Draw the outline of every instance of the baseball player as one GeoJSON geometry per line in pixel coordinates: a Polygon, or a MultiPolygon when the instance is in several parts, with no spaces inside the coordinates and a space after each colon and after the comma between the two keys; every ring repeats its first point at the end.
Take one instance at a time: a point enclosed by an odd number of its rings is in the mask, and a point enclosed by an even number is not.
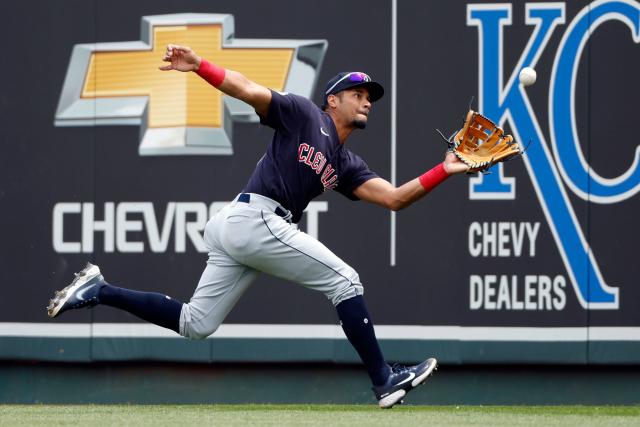
{"type": "Polygon", "coordinates": [[[200,57],[188,47],[168,45],[163,60],[168,63],[159,69],[167,71],[195,72],[223,93],[248,103],[254,108],[262,124],[274,129],[273,139],[242,192],[208,221],[204,231],[204,238],[209,254],[207,264],[191,300],[185,304],[162,294],[135,291],[114,286],[106,282],[98,266],[88,264],[65,289],[56,293],[48,308],[48,315],[53,318],[68,310],[102,304],[118,308],[191,339],[203,339],[213,334],[242,295],[262,271],[324,293],[335,307],[345,334],[359,355],[369,374],[380,408],[390,408],[414,388],[423,383],[436,367],[437,362],[433,357],[416,366],[391,366],[385,361],[375,335],[373,322],[363,299],[364,290],[357,272],[316,239],[298,230],[297,225],[308,202],[328,190],[335,190],[352,200],[364,200],[392,210],[403,209],[421,198],[450,175],[467,171],[468,167],[451,153],[446,154],[444,161],[422,175],[397,188],[374,173],[360,157],[345,148],[345,142],[354,129],[365,129],[374,102],[383,97],[383,87],[363,72],[342,72],[328,82],[324,92],[322,109],[303,97],[273,91],[249,80],[242,74],[216,65],[200,57]]]}

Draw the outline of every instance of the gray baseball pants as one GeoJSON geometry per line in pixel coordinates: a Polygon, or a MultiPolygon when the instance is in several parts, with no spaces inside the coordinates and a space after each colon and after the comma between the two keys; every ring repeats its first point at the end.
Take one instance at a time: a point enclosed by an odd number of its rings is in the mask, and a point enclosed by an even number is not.
{"type": "Polygon", "coordinates": [[[183,304],[180,319],[180,334],[191,339],[203,339],[214,333],[245,291],[261,272],[301,284],[324,293],[334,305],[357,295],[362,295],[364,291],[357,272],[334,254],[324,245],[275,213],[278,208],[282,212],[288,212],[273,200],[257,194],[251,194],[249,203],[238,201],[238,197],[209,220],[205,227],[204,240],[208,250],[208,262],[197,287],[189,303],[183,304]]]}

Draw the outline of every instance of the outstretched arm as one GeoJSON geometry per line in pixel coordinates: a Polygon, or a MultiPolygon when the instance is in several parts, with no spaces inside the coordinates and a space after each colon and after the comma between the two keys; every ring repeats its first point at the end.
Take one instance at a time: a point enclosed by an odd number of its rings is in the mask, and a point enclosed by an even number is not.
{"type": "Polygon", "coordinates": [[[403,209],[407,207],[424,196],[432,189],[451,175],[468,171],[469,167],[462,162],[452,153],[447,153],[444,162],[438,165],[423,175],[408,182],[399,187],[395,187],[389,182],[381,178],[375,178],[367,181],[355,189],[354,193],[359,199],[371,202],[395,211],[403,209]]]}
{"type": "Polygon", "coordinates": [[[248,79],[242,74],[233,70],[225,69],[210,63],[200,57],[190,47],[168,44],[163,60],[169,64],[158,68],[164,71],[175,70],[185,72],[193,71],[218,88],[219,90],[228,95],[241,100],[252,106],[260,116],[266,116],[271,99],[271,91],[265,87],[258,84],[248,79]]]}

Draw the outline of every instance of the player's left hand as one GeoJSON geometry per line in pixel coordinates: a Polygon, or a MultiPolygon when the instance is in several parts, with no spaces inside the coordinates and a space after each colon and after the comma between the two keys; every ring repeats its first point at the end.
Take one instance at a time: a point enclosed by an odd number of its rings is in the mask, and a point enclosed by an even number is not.
{"type": "Polygon", "coordinates": [[[452,152],[448,151],[445,156],[444,163],[444,168],[446,172],[450,175],[462,173],[465,173],[469,171],[469,167],[463,162],[452,152]]]}

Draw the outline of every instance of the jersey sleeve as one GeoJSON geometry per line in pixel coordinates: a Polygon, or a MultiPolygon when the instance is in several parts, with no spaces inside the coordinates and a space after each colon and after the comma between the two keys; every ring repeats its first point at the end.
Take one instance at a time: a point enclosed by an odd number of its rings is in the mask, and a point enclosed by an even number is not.
{"type": "Polygon", "coordinates": [[[360,199],[352,193],[354,190],[365,182],[378,176],[375,172],[371,171],[362,158],[347,150],[343,165],[341,175],[340,175],[338,184],[334,189],[351,200],[356,201],[360,199]]]}
{"type": "Polygon", "coordinates": [[[293,133],[299,129],[304,124],[311,113],[314,104],[309,100],[303,97],[297,95],[285,93],[285,94],[271,90],[272,96],[266,117],[260,115],[260,123],[277,130],[293,133]]]}

